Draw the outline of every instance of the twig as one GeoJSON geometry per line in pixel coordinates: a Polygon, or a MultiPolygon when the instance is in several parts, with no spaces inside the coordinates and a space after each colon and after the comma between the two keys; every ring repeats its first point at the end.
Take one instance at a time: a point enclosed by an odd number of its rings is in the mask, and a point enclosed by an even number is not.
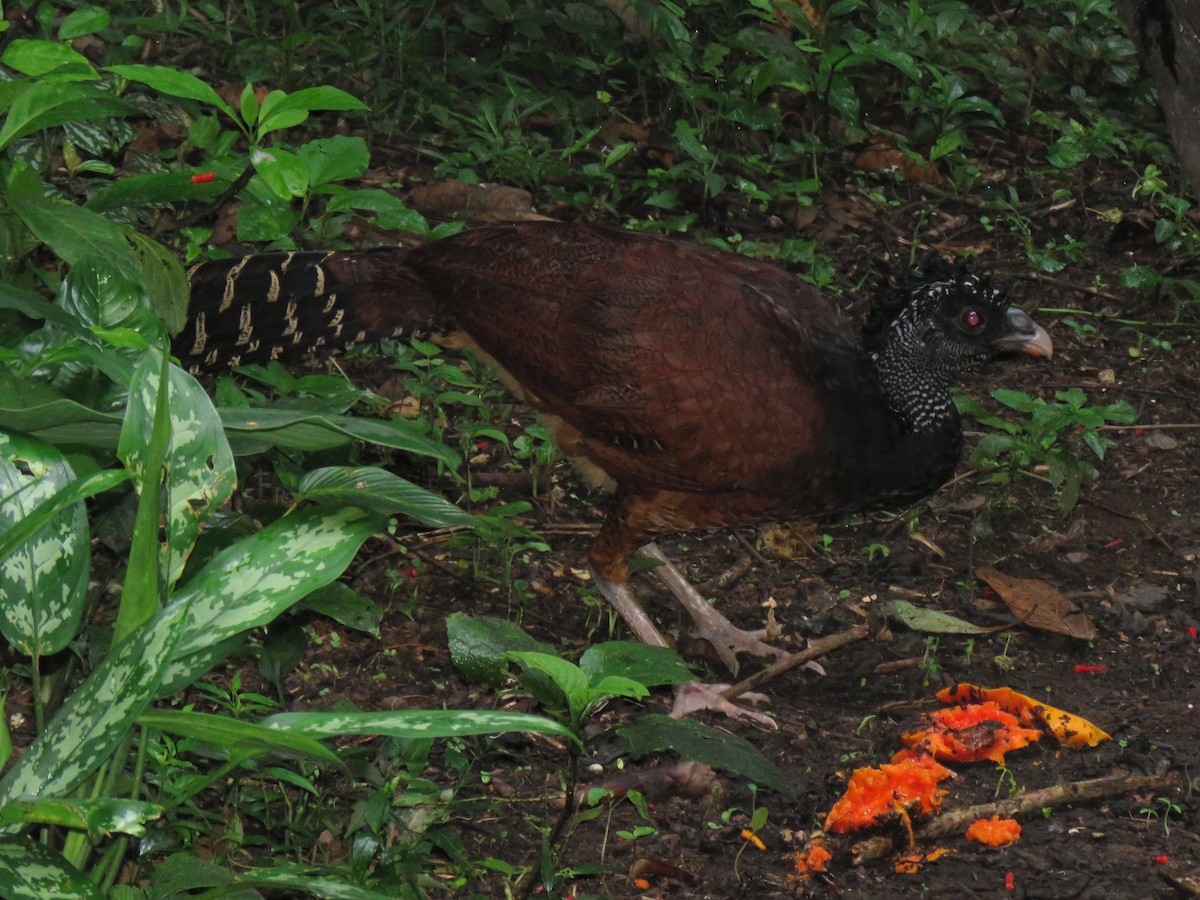
{"type": "Polygon", "coordinates": [[[828,637],[812,641],[806,649],[779,660],[766,668],[726,689],[721,695],[730,701],[794,668],[869,636],[870,630],[867,625],[858,625],[828,637]]]}
{"type": "Polygon", "coordinates": [[[980,818],[993,816],[1012,817],[1038,812],[1044,808],[1060,806],[1068,803],[1154,791],[1163,791],[1173,783],[1168,777],[1155,775],[1114,775],[1064,784],[1054,785],[1006,799],[947,812],[917,830],[916,835],[918,839],[938,838],[964,830],[972,822],[980,818]]]}
{"type": "MultiPolygon", "coordinates": [[[[1036,813],[1045,808],[1081,801],[1139,793],[1164,790],[1173,784],[1171,779],[1163,776],[1115,775],[1049,787],[1026,793],[1004,800],[948,811],[915,831],[913,836],[916,841],[927,841],[965,832],[969,824],[979,819],[993,816],[1012,817],[1036,813]]],[[[888,856],[894,851],[891,840],[871,840],[856,846],[853,861],[858,865],[888,856]]]]}

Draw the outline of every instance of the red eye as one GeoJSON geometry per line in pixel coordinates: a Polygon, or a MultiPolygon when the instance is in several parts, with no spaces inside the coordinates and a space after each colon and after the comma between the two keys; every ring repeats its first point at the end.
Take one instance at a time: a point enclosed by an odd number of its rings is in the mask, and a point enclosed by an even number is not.
{"type": "Polygon", "coordinates": [[[964,311],[961,318],[963,325],[972,330],[979,328],[983,324],[984,318],[983,314],[977,309],[971,308],[964,311]]]}

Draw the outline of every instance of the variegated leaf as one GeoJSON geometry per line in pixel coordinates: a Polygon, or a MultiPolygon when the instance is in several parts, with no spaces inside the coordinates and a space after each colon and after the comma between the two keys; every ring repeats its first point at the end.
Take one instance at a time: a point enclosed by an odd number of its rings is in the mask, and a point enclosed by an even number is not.
{"type": "MultiPolygon", "coordinates": [[[[90,562],[89,531],[83,502],[78,502],[54,514],[49,521],[0,561],[0,631],[12,645],[31,657],[61,651],[75,634],[83,610],[90,562]]],[[[6,531],[73,480],[74,472],[56,448],[30,437],[0,433],[0,532],[6,531]]]]}
{"type": "Polygon", "coordinates": [[[438,495],[386,470],[375,467],[339,467],[322,468],[306,473],[296,492],[297,499],[306,499],[333,505],[351,504],[389,515],[398,514],[407,516],[426,526],[441,528],[458,526],[473,527],[478,523],[477,518],[438,495]]]}
{"type": "Polygon", "coordinates": [[[104,900],[104,894],[89,877],[71,865],[57,852],[32,840],[0,841],[0,883],[4,886],[3,895],[6,900],[44,900],[50,896],[60,900],[104,900]]]}
{"type": "Polygon", "coordinates": [[[573,732],[563,724],[533,714],[487,710],[402,710],[389,712],[301,713],[280,713],[264,719],[262,725],[317,737],[356,735],[376,735],[407,738],[435,738],[456,737],[512,731],[553,734],[574,738],[573,732]]]}
{"type": "MultiPolygon", "coordinates": [[[[167,544],[162,547],[163,572],[167,585],[173,584],[182,571],[203,523],[228,500],[236,484],[234,462],[221,422],[207,394],[192,376],[172,364],[169,375],[170,410],[172,434],[166,465],[169,476],[166,488],[168,521],[166,525],[167,544]]],[[[161,359],[157,351],[149,351],[135,371],[118,451],[123,463],[138,477],[142,475],[152,430],[161,359]]]]}
{"type": "Polygon", "coordinates": [[[111,757],[127,730],[155,696],[165,668],[187,624],[186,607],[169,606],[115,647],[83,683],[71,694],[44,731],[0,782],[0,807],[19,798],[67,794],[111,757]]]}
{"type": "Polygon", "coordinates": [[[336,509],[314,507],[297,510],[215,555],[187,584],[176,590],[169,607],[189,607],[188,627],[175,656],[179,660],[237,634],[270,621],[313,590],[334,581],[352,561],[362,543],[383,524],[380,518],[355,507],[336,509]]]}

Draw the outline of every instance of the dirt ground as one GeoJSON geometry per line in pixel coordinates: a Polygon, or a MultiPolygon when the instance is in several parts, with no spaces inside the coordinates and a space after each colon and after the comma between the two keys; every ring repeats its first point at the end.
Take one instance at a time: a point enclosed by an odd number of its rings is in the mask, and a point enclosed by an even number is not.
{"type": "MultiPolygon", "coordinates": [[[[833,540],[805,558],[781,559],[758,549],[756,529],[664,540],[664,551],[701,585],[735,572],[720,594],[720,607],[739,624],[761,623],[769,599],[792,647],[866,621],[882,601],[897,597],[986,626],[1010,625],[1013,616],[973,573],[982,566],[1052,584],[1095,622],[1095,640],[1074,639],[1014,624],[983,636],[923,635],[896,625],[822,659],[825,675],[795,670],[764,686],[776,732],[708,720],[746,738],[792,777],[793,796],[751,790],[735,772],[719,772],[719,792],[689,799],[660,784],[647,824],[628,805],[574,828],[559,850],[556,868],[608,865],[610,873],[574,882],[575,896],[714,898],[963,896],[1118,898],[1196,895],[1200,876],[1200,638],[1196,555],[1200,550],[1200,489],[1196,477],[1200,369],[1190,327],[1178,327],[1171,297],[1136,295],[1117,286],[1116,271],[1136,262],[1174,276],[1189,271],[1160,250],[1135,214],[1116,228],[1093,210],[1128,206],[1129,190],[1118,172],[1080,192],[1067,209],[1047,201],[1023,210],[1038,244],[1068,234],[1084,244],[1084,256],[1052,279],[1031,276],[1016,238],[990,235],[980,226],[981,208],[945,203],[925,217],[930,201],[902,187],[883,217],[853,188],[831,194],[813,227],[834,254],[843,288],[858,283],[864,256],[904,250],[910,236],[944,251],[973,246],[1016,301],[1048,327],[1057,347],[1053,361],[1002,361],[969,378],[963,393],[984,400],[992,388],[1009,387],[1052,400],[1055,391],[1081,387],[1094,406],[1125,399],[1138,411],[1138,427],[1105,431],[1115,442],[1077,506],[1063,517],[1046,481],[1022,475],[1006,488],[964,462],[958,479],[919,508],[913,537],[893,515],[820,526],[833,540]],[[1113,736],[1095,749],[1063,750],[1049,737],[1008,757],[1006,768],[990,763],[959,766],[944,807],[948,811],[1048,788],[1119,774],[1162,778],[1144,790],[1070,802],[1060,799],[1021,816],[1022,837],[1007,849],[988,848],[955,835],[917,841],[918,850],[951,849],[913,874],[896,873],[897,850],[857,866],[850,855],[860,837],[829,836],[830,871],[807,882],[795,879],[794,860],[858,766],[884,763],[936,702],[935,691],[961,681],[1012,688],[1088,718],[1113,736]],[[740,836],[756,806],[770,810],[759,850],[740,836]],[[616,832],[648,824],[654,832],[631,842],[616,832]],[[1096,327],[1078,331],[1063,322],[1070,317],[1096,327]],[[887,556],[864,552],[874,543],[888,546],[887,556]],[[1074,317],[1041,309],[1083,310],[1074,317]]],[[[528,632],[569,652],[610,635],[608,613],[580,602],[578,571],[604,505],[559,464],[540,484],[532,524],[554,548],[515,562],[514,576],[529,581],[537,598],[518,607],[506,591],[455,572],[452,555],[412,533],[398,539],[421,558],[423,572],[396,591],[388,585],[410,564],[381,545],[362,555],[351,580],[356,588],[391,605],[381,640],[341,629],[339,646],[315,650],[288,681],[294,708],[325,706],[343,696],[369,709],[496,707],[537,711],[531,703],[463,682],[448,655],[444,618],[455,611],[517,619],[528,632]]],[[[478,796],[487,815],[460,814],[455,822],[471,855],[537,868],[543,831],[558,819],[566,752],[552,740],[516,736],[477,753],[490,783],[460,789],[459,800],[478,796]]],[[[604,739],[580,766],[581,784],[660,760],[619,758],[604,739]]],[[[686,638],[687,626],[660,586],[643,574],[636,586],[666,631],[686,638]]],[[[658,690],[646,704],[612,703],[595,716],[596,733],[668,704],[669,693],[658,690]]],[[[502,477],[503,450],[492,447],[472,465],[476,478],[502,477]]],[[[477,896],[505,896],[498,876],[473,884],[477,896]]],[[[889,834],[901,850],[907,839],[895,828],[889,834]]],[[[505,497],[530,496],[517,485],[505,497]]],[[[335,627],[314,617],[318,632],[335,627]]]]}

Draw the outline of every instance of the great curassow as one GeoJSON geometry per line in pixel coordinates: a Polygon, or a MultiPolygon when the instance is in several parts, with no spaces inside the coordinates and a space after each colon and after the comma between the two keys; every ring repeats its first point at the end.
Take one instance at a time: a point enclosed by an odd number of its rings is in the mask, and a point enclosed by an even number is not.
{"type": "MultiPolygon", "coordinates": [[[[912,502],[934,491],[952,475],[960,456],[962,427],[949,391],[958,373],[1007,350],[1050,357],[1051,339],[1027,314],[1006,304],[988,278],[945,265],[884,287],[859,333],[820,294],[773,265],[697,245],[607,227],[537,222],[476,228],[415,248],[263,255],[201,264],[193,270],[190,321],[173,346],[185,366],[205,370],[401,334],[414,328],[459,332],[458,344],[473,346],[550,423],[559,446],[593,483],[615,489],[615,500],[588,554],[601,591],[642,641],[663,646],[665,640],[626,586],[628,560],[641,547],[726,664],[735,671],[737,651],[771,655],[776,649],[729,623],[648,542],[669,532],[817,517],[912,502]]],[[[707,705],[740,715],[713,688],[707,705]]]]}

